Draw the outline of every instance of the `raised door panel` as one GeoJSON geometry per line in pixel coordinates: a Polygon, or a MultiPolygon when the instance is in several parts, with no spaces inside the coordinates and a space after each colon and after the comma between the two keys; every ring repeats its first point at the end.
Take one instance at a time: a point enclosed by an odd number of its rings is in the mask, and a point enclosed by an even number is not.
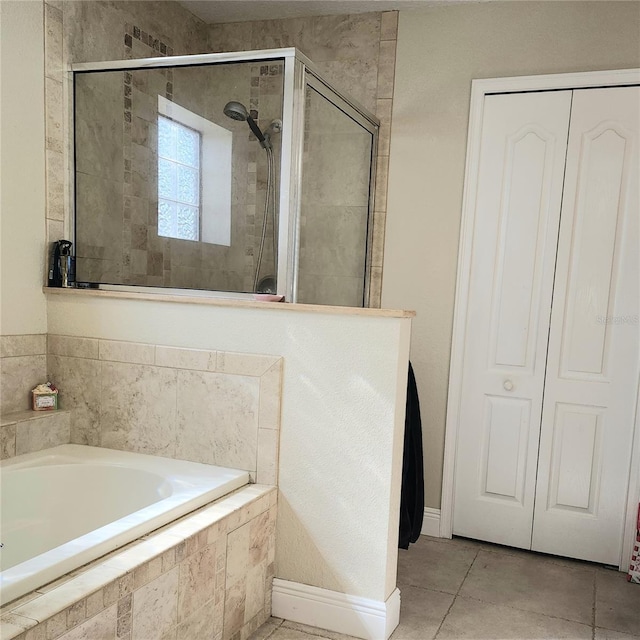
{"type": "Polygon", "coordinates": [[[547,339],[571,97],[569,91],[561,92],[486,96],[484,107],[480,163],[475,194],[474,230],[466,324],[463,382],[455,476],[454,533],[526,548],[530,547],[537,452],[547,339]]]}
{"type": "Polygon", "coordinates": [[[574,91],[547,364],[533,535],[534,550],[618,565],[620,557],[640,362],[639,315],[640,281],[639,175],[638,150],[640,146],[640,90],[636,87],[574,91]]]}

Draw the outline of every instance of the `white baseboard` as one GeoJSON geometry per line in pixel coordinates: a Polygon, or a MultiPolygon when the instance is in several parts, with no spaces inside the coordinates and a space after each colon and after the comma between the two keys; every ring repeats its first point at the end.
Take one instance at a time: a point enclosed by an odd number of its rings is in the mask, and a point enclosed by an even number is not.
{"type": "Polygon", "coordinates": [[[275,578],[273,582],[272,616],[368,640],[387,640],[399,623],[400,607],[400,593],[397,587],[386,601],[377,601],[275,578]]]}
{"type": "Polygon", "coordinates": [[[441,512],[440,509],[436,509],[427,507],[424,510],[423,524],[422,525],[421,534],[436,537],[440,537],[440,516],[441,512]]]}

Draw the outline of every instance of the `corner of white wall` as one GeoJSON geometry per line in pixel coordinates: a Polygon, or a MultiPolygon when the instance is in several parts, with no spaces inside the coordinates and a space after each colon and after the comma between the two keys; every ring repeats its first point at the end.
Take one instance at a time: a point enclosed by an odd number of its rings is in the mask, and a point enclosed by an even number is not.
{"type": "Polygon", "coordinates": [[[0,202],[0,333],[5,335],[43,333],[47,332],[46,301],[42,289],[45,270],[45,128],[44,101],[44,4],[42,0],[26,2],[3,0],[0,4],[0,100],[1,104],[0,141],[1,179],[0,202]]]}

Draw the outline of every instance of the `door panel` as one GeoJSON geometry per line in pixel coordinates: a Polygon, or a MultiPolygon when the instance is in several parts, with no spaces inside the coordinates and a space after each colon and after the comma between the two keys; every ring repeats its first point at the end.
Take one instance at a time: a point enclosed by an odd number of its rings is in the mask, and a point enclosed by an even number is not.
{"type": "Polygon", "coordinates": [[[532,546],[535,550],[616,565],[620,557],[639,371],[639,328],[638,323],[640,288],[639,198],[640,90],[636,87],[580,90],[574,92],[557,260],[544,397],[532,546]]]}
{"type": "Polygon", "coordinates": [[[454,533],[525,548],[530,548],[537,454],[547,340],[571,98],[571,91],[487,96],[485,100],[481,151],[475,207],[471,275],[466,322],[464,363],[455,480],[454,533]]]}

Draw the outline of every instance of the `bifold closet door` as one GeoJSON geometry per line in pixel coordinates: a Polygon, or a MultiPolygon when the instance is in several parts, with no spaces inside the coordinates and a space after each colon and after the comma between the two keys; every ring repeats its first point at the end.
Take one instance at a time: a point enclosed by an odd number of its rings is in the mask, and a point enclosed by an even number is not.
{"type": "Polygon", "coordinates": [[[574,90],[555,281],[542,421],[532,548],[544,552],[617,565],[620,560],[639,374],[640,216],[638,151],[640,144],[640,91],[638,87],[574,90]]]}
{"type": "Polygon", "coordinates": [[[479,169],[476,186],[471,266],[466,315],[464,360],[455,477],[454,534],[530,549],[546,353],[564,169],[571,104],[571,90],[543,93],[492,95],[485,98],[479,169]]]}

